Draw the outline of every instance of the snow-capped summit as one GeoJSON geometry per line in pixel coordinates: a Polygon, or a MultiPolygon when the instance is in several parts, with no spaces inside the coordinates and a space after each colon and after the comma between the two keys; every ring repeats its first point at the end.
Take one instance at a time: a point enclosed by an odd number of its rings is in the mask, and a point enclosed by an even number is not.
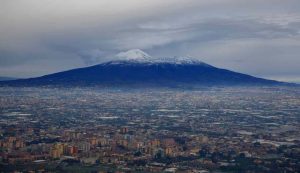
{"type": "Polygon", "coordinates": [[[116,55],[116,58],[119,60],[128,60],[145,61],[149,61],[153,58],[150,55],[139,49],[133,49],[123,52],[121,52],[116,55]]]}
{"type": "Polygon", "coordinates": [[[210,66],[208,64],[204,63],[203,62],[196,59],[194,59],[190,57],[166,57],[156,58],[151,56],[143,51],[139,49],[134,49],[118,53],[115,57],[117,61],[114,61],[113,64],[119,64],[121,60],[121,62],[127,61],[125,62],[144,63],[151,64],[155,63],[159,63],[178,64],[195,64],[200,65],[198,64],[210,66]]]}

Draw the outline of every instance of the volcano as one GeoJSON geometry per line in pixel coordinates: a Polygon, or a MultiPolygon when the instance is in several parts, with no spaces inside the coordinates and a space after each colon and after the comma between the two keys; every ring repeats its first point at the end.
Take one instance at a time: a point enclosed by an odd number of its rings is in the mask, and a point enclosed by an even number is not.
{"type": "Polygon", "coordinates": [[[116,55],[113,60],[102,63],[97,65],[60,72],[39,77],[24,79],[0,82],[0,86],[233,86],[270,85],[282,85],[286,83],[259,78],[245,74],[231,71],[226,69],[218,68],[198,60],[189,57],[155,58],[138,49],[134,49],[126,52],[122,52],[116,55]]]}

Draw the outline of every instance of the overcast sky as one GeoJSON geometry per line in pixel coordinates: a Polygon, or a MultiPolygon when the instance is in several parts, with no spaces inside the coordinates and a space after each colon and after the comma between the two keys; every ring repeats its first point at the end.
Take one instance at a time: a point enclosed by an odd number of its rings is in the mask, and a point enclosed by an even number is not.
{"type": "Polygon", "coordinates": [[[169,56],[190,56],[201,60],[212,65],[257,76],[288,81],[300,81],[300,0],[295,0],[0,0],[0,76],[21,77],[33,77],[64,70],[96,64],[114,57],[116,53],[130,49],[141,49],[154,57],[169,56]]]}

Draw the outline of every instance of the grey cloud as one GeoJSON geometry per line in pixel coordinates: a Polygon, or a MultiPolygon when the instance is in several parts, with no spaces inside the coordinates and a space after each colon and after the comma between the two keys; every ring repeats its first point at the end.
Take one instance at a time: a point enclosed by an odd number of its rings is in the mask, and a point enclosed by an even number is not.
{"type": "Polygon", "coordinates": [[[87,66],[96,64],[101,62],[110,60],[110,58],[114,57],[114,54],[111,53],[103,50],[97,49],[93,49],[91,50],[87,50],[81,51],[77,53],[82,59],[87,66]]]}
{"type": "Polygon", "coordinates": [[[111,35],[110,39],[101,39],[103,44],[109,47],[108,49],[117,50],[123,50],[135,48],[150,49],[154,47],[164,46],[178,42],[182,42],[182,43],[195,41],[197,42],[201,41],[203,42],[226,39],[255,38],[263,38],[268,39],[284,37],[290,37],[299,35],[298,29],[294,27],[284,26],[278,24],[268,23],[263,23],[263,21],[252,19],[243,20],[231,19],[209,19],[195,23],[175,26],[167,25],[167,22],[159,23],[152,23],[151,26],[146,24],[124,29],[117,32],[117,34],[111,35]]]}
{"type": "Polygon", "coordinates": [[[0,75],[13,76],[35,76],[72,68],[96,64],[112,58],[114,54],[128,49],[139,48],[155,56],[163,56],[188,55],[201,58],[209,63],[243,72],[261,76],[268,75],[300,75],[298,63],[300,26],[300,1],[296,0],[283,1],[279,0],[211,0],[207,1],[189,0],[185,1],[177,0],[158,1],[136,0],[121,1],[113,0],[108,1],[104,0],[68,0],[64,1],[50,0],[41,1],[33,0],[5,0],[0,2],[0,75]],[[270,66],[263,68],[261,63],[269,63],[270,66]],[[46,71],[36,66],[40,66],[47,66],[46,71]],[[28,72],[28,68],[36,70],[28,72]]]}

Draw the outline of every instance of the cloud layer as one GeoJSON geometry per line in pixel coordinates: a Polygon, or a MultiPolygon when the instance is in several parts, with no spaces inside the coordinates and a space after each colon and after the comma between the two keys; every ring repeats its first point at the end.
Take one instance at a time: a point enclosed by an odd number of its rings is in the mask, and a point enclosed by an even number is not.
{"type": "Polygon", "coordinates": [[[154,57],[167,56],[193,56],[213,65],[263,77],[284,80],[300,80],[300,0],[263,0],[211,0],[207,1],[189,0],[184,1],[178,0],[166,0],[162,1],[156,0],[128,0],[124,1],[110,0],[2,0],[0,6],[0,76],[29,77],[95,64],[111,59],[118,52],[136,48],[142,49],[154,57]]]}

